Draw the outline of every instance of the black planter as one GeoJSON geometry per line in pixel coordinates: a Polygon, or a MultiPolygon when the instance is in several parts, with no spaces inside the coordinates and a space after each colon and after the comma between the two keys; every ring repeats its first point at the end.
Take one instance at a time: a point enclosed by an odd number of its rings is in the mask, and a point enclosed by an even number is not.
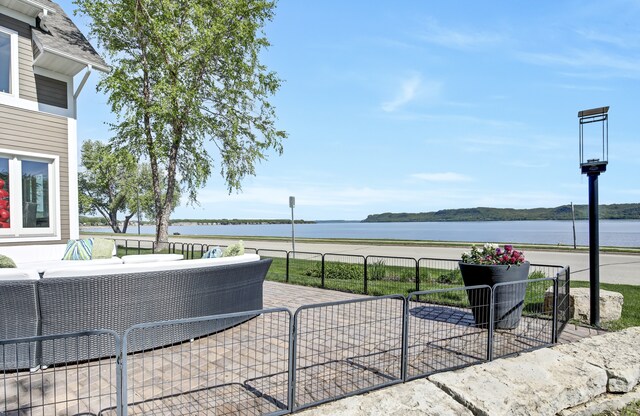
{"type": "MultiPolygon", "coordinates": [[[[509,282],[524,281],[528,279],[530,263],[526,262],[519,265],[481,265],[458,262],[465,286],[487,285],[493,288],[495,284],[509,282]]],[[[494,287],[494,329],[513,329],[517,327],[521,316],[527,287],[526,283],[494,287]]],[[[476,324],[480,327],[486,328],[489,321],[490,311],[490,294],[488,290],[477,289],[472,291],[467,290],[467,294],[476,324]]]]}

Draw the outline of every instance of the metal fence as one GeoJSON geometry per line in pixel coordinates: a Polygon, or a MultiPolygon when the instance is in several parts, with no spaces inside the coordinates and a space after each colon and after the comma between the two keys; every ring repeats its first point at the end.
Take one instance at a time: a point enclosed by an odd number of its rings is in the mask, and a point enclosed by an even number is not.
{"type": "Polygon", "coordinates": [[[282,308],[135,325],[125,332],[122,340],[112,331],[98,331],[0,341],[3,360],[0,390],[0,415],[112,415],[217,414],[278,415],[438,372],[459,368],[553,344],[557,337],[561,288],[568,280],[568,269],[553,278],[534,279],[490,286],[460,287],[408,293],[407,297],[400,294],[302,306],[293,313],[282,308]],[[54,366],[29,369],[29,354],[42,354],[45,343],[67,359],[54,366]],[[208,335],[185,342],[182,334],[192,326],[211,329],[208,335]],[[102,347],[102,359],[84,360],[82,350],[102,347]],[[145,346],[158,337],[166,341],[166,346],[144,350],[145,346]],[[222,331],[226,321],[232,321],[237,325],[222,331]]]}
{"type": "Polygon", "coordinates": [[[82,333],[51,336],[42,336],[11,340],[0,340],[0,348],[4,362],[0,375],[4,381],[0,389],[0,415],[43,415],[103,415],[118,414],[120,393],[121,389],[118,363],[116,359],[120,352],[120,340],[116,333],[111,331],[87,331],[82,333]],[[39,354],[42,345],[46,344],[65,357],[64,362],[55,366],[30,368],[16,359],[7,361],[12,354],[34,344],[38,346],[34,353],[39,354]],[[91,349],[100,348],[103,358],[87,361],[82,359],[81,349],[91,349]],[[12,369],[9,364],[15,364],[12,369]]]}
{"type": "Polygon", "coordinates": [[[155,338],[158,332],[171,332],[179,334],[185,330],[184,326],[199,325],[209,325],[213,328],[219,328],[227,320],[242,318],[245,322],[232,328],[187,342],[177,342],[182,338],[177,334],[175,345],[125,356],[123,362],[123,415],[185,415],[202,414],[231,415],[239,414],[250,415],[275,415],[288,413],[290,384],[289,369],[291,338],[291,313],[285,309],[270,309],[260,311],[137,325],[126,331],[123,342],[123,351],[139,349],[134,344],[145,345],[145,338],[155,338]]]}
{"type": "Polygon", "coordinates": [[[405,297],[398,295],[303,306],[296,311],[294,317],[296,329],[292,367],[295,368],[293,388],[293,411],[392,384],[402,382],[402,359],[405,307],[405,297]]]}

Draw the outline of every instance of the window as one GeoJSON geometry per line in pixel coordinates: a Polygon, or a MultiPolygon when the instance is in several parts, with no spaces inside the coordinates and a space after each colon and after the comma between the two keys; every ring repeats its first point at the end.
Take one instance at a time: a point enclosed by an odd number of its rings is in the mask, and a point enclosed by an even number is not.
{"type": "Polygon", "coordinates": [[[11,30],[0,26],[0,96],[7,94],[18,97],[18,34],[11,30]]]}
{"type": "Polygon", "coordinates": [[[11,93],[11,36],[3,31],[0,31],[0,92],[11,93]]]}
{"type": "Polygon", "coordinates": [[[58,158],[53,156],[29,154],[9,154],[0,150],[0,236],[22,237],[27,236],[54,236],[56,232],[56,200],[57,194],[56,177],[58,158]]]}

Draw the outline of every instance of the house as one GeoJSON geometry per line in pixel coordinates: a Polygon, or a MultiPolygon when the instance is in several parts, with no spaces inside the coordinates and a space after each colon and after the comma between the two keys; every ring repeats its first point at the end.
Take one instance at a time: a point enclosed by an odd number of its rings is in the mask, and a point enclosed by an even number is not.
{"type": "Polygon", "coordinates": [[[76,112],[76,100],[90,74],[95,71],[109,71],[107,65],[59,5],[49,0],[0,0],[0,246],[27,243],[63,243],[79,234],[77,169],[78,165],[78,146],[76,112]]]}

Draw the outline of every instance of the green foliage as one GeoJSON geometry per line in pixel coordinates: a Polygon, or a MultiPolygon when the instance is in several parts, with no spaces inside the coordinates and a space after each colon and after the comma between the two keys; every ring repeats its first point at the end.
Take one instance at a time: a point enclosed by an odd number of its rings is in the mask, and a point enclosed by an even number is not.
{"type": "MultiPolygon", "coordinates": [[[[325,262],[325,279],[357,280],[364,280],[364,270],[363,265],[337,262],[325,262]]],[[[321,263],[317,262],[313,262],[313,265],[305,270],[303,274],[306,276],[319,279],[322,277],[322,272],[321,263]]]]}
{"type": "Polygon", "coordinates": [[[529,274],[528,278],[533,280],[534,279],[538,279],[545,278],[547,277],[544,272],[540,270],[536,270],[529,274]]]}
{"type": "Polygon", "coordinates": [[[4,255],[0,255],[0,268],[16,268],[16,265],[14,261],[9,257],[4,255]]]}
{"type": "Polygon", "coordinates": [[[214,159],[210,152],[213,148],[218,156],[216,163],[230,193],[241,189],[241,180],[248,175],[255,175],[255,164],[266,159],[268,151],[282,152],[281,142],[287,134],[275,128],[275,110],[268,100],[280,87],[281,81],[260,62],[263,50],[270,46],[262,29],[274,16],[275,1],[260,0],[248,2],[240,0],[221,1],[205,0],[193,2],[170,0],[107,1],[103,0],[75,0],[80,12],[92,18],[91,31],[111,60],[112,71],[100,81],[98,88],[106,93],[116,120],[112,126],[114,146],[148,159],[153,192],[153,202],[158,228],[156,243],[165,243],[168,237],[169,216],[174,205],[174,189],[180,185],[187,194],[189,203],[197,203],[196,195],[211,175],[214,159]],[[166,173],[166,181],[162,181],[162,172],[166,173]]]}
{"type": "Polygon", "coordinates": [[[243,255],[245,251],[243,241],[239,241],[238,243],[232,244],[227,247],[223,250],[222,257],[229,257],[243,255]]]}
{"type": "Polygon", "coordinates": [[[462,285],[464,284],[459,268],[454,270],[449,270],[443,271],[437,274],[435,280],[437,283],[451,285],[462,285]]]}
{"type": "Polygon", "coordinates": [[[125,151],[113,151],[110,146],[99,141],[88,140],[83,143],[81,150],[81,164],[84,170],[78,174],[79,197],[79,209],[81,213],[93,214],[98,213],[104,217],[107,223],[115,233],[126,232],[129,221],[134,215],[131,205],[138,189],[137,163],[133,155],[125,151]],[[122,230],[117,216],[119,212],[124,212],[124,220],[122,230]]]}
{"type": "Polygon", "coordinates": [[[386,266],[384,260],[380,259],[367,264],[367,277],[371,280],[383,280],[386,276],[386,266]]]}
{"type": "MultiPolygon", "coordinates": [[[[571,205],[564,205],[553,208],[515,209],[507,208],[493,208],[483,207],[463,209],[450,209],[433,212],[413,213],[386,213],[369,215],[363,222],[429,222],[452,221],[513,221],[536,220],[572,220],[571,205]]],[[[640,204],[615,204],[599,206],[599,214],[601,219],[640,219],[640,204]]],[[[588,205],[575,205],[575,220],[588,220],[588,205]]]]}

